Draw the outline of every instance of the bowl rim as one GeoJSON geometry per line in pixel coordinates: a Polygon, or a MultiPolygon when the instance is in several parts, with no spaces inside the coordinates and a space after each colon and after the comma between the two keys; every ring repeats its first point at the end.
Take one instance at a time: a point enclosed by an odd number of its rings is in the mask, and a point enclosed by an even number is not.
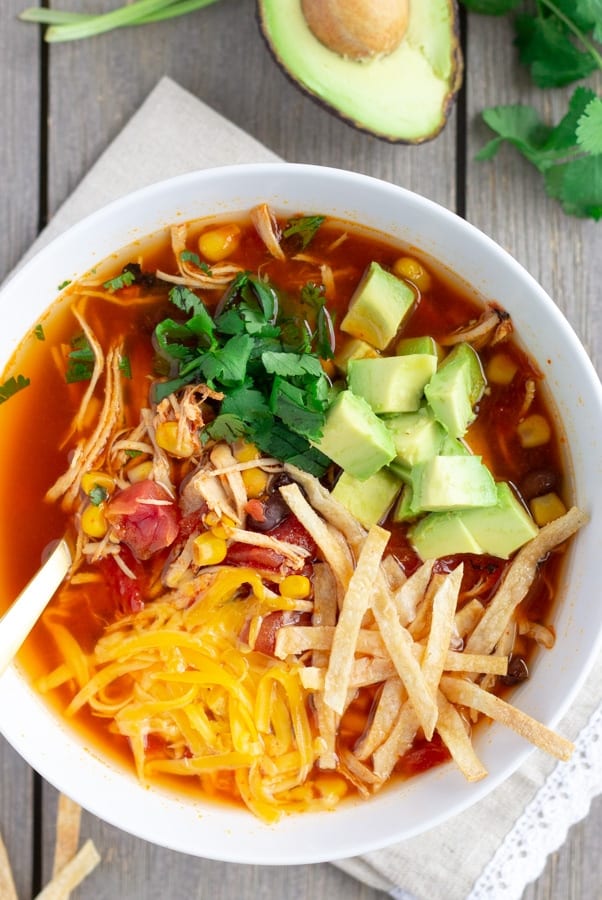
{"type": "MultiPolygon", "coordinates": [[[[81,756],[81,742],[40,699],[21,676],[17,665],[8,670],[0,681],[0,709],[10,704],[12,719],[3,714],[0,729],[18,753],[48,781],[102,819],[145,840],[191,854],[233,862],[283,865],[327,861],[364,853],[419,834],[464,811],[489,794],[519,768],[534,749],[494,724],[486,733],[508,752],[512,759],[477,785],[465,785],[458,797],[438,813],[431,813],[427,824],[405,823],[384,838],[380,831],[336,840],[328,846],[313,837],[317,821],[344,812],[308,814],[285,819],[275,827],[254,821],[241,823],[239,812],[222,806],[212,808],[207,816],[226,832],[246,836],[249,846],[237,840],[221,845],[214,839],[199,848],[197,833],[192,840],[164,824],[158,830],[155,815],[162,809],[189,809],[192,805],[152,787],[144,795],[131,776],[86,747],[86,769],[97,775],[105,790],[89,791],[85,779],[76,777],[73,769],[49,754],[58,752],[63,742],[77,743],[77,752],[67,754],[74,765],[81,756]],[[130,808],[118,800],[145,797],[143,815],[130,816],[130,808]],[[24,709],[40,718],[31,727],[24,722],[24,709]],[[275,838],[273,850],[263,839],[257,844],[258,833],[275,838]],[[41,750],[35,743],[36,739],[46,743],[41,750]],[[306,822],[300,828],[290,822],[306,822]]],[[[440,220],[442,228],[458,229],[485,255],[489,253],[543,305],[555,329],[559,329],[567,343],[567,353],[578,360],[580,374],[587,379],[588,398],[597,408],[597,421],[602,421],[602,387],[593,365],[569,322],[538,282],[509,253],[479,229],[455,213],[417,193],[374,177],[324,166],[280,162],[243,164],[194,171],[156,182],[110,202],[63,231],[6,280],[0,291],[0,302],[4,305],[20,293],[22,286],[39,277],[78,235],[82,239],[126,212],[216,179],[225,183],[239,179],[267,183],[266,195],[272,193],[269,185],[275,181],[284,183],[291,177],[319,182],[335,179],[346,191],[364,190],[399,200],[400,207],[420,208],[425,216],[440,220]]],[[[564,690],[563,698],[545,718],[545,723],[553,728],[571,706],[587,678],[602,647],[602,627],[579,666],[578,674],[564,690]]],[[[444,779],[437,769],[419,779],[435,786],[444,779]]],[[[388,790],[410,795],[416,792],[412,782],[388,790]]],[[[203,811],[183,817],[189,824],[203,819],[203,811]]],[[[349,802],[346,809],[360,808],[361,804],[349,802]]],[[[140,238],[156,231],[145,227],[140,238]]],[[[208,840],[212,824],[202,832],[208,840]]],[[[483,749],[486,753],[488,740],[482,740],[483,749]]],[[[109,254],[99,253],[99,261],[109,254]]],[[[112,250],[121,250],[123,242],[112,250]]]]}

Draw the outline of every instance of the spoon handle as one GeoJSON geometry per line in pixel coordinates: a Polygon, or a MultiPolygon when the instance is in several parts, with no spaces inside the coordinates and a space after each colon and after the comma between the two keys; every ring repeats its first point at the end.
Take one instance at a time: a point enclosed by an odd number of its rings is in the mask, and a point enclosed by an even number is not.
{"type": "Polygon", "coordinates": [[[71,564],[71,554],[67,542],[62,539],[43,565],[6,612],[0,619],[0,676],[3,674],[65,576],[71,564]]]}

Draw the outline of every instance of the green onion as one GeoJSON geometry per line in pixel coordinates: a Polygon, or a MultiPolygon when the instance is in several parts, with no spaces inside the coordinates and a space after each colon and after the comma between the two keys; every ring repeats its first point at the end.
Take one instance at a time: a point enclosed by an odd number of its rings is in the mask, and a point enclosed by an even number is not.
{"type": "Polygon", "coordinates": [[[43,8],[30,8],[23,11],[18,18],[26,21],[50,26],[45,31],[45,40],[49,42],[59,42],[92,37],[121,27],[146,24],[177,17],[210,5],[218,0],[134,0],[134,1],[108,13],[95,15],[62,11],[43,8]]]}

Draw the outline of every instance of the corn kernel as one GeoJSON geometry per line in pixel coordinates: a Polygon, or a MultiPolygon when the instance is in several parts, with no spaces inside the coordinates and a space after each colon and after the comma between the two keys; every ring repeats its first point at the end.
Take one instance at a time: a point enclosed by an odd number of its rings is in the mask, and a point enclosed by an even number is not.
{"type": "Polygon", "coordinates": [[[487,379],[492,383],[504,386],[511,383],[518,368],[515,362],[509,356],[504,353],[496,353],[490,360],[487,366],[486,371],[487,379]]]}
{"type": "Polygon", "coordinates": [[[210,262],[217,262],[223,260],[236,251],[240,243],[241,231],[238,225],[234,224],[227,224],[204,232],[199,238],[198,244],[201,255],[210,262]]]}
{"type": "Polygon", "coordinates": [[[188,458],[195,453],[197,446],[193,438],[188,429],[182,429],[180,435],[177,421],[168,421],[158,424],[156,431],[156,438],[157,444],[169,454],[178,458],[188,458]]]}
{"type": "Polygon", "coordinates": [[[422,292],[426,292],[431,288],[432,280],[429,273],[418,260],[412,257],[401,257],[394,262],[392,267],[393,273],[397,276],[406,279],[411,282],[422,292]]]}
{"type": "Polygon", "coordinates": [[[311,594],[311,582],[306,576],[298,575],[291,575],[284,578],[280,585],[280,594],[290,599],[305,599],[311,594]]]}
{"type": "Polygon", "coordinates": [[[220,516],[216,512],[211,510],[204,516],[203,521],[207,528],[211,528],[219,524],[221,520],[220,516]]]}
{"type": "Polygon", "coordinates": [[[216,522],[210,529],[212,534],[218,538],[225,540],[229,537],[235,524],[229,517],[224,516],[216,522]]]}
{"type": "Polygon", "coordinates": [[[225,559],[227,551],[227,545],[225,540],[216,536],[210,532],[204,532],[195,539],[192,546],[194,563],[198,566],[216,565],[220,563],[225,559]]]}
{"type": "Polygon", "coordinates": [[[248,498],[256,498],[261,496],[265,493],[267,485],[268,477],[261,469],[255,467],[241,472],[241,474],[248,498]]]}
{"type": "Polygon", "coordinates": [[[549,423],[545,417],[539,414],[535,413],[526,417],[517,427],[517,431],[522,447],[527,449],[537,447],[545,444],[551,439],[551,429],[549,423]]]}
{"type": "Polygon", "coordinates": [[[137,483],[145,480],[149,478],[153,469],[153,464],[151,460],[146,460],[135,465],[129,468],[127,471],[128,478],[131,483],[137,483]]]}
{"type": "Polygon", "coordinates": [[[92,471],[84,474],[81,479],[82,490],[88,495],[96,488],[102,488],[108,495],[114,490],[115,486],[114,479],[106,473],[99,471],[92,471]]]}
{"type": "Polygon", "coordinates": [[[333,797],[340,798],[344,797],[347,792],[348,788],[346,781],[339,775],[332,773],[323,773],[318,776],[315,781],[315,785],[317,789],[323,797],[335,795],[333,797]]]}
{"type": "Polygon", "coordinates": [[[260,458],[261,454],[257,447],[252,443],[244,441],[239,441],[234,448],[234,456],[238,462],[246,462],[260,458]]]}
{"type": "Polygon", "coordinates": [[[532,515],[537,525],[541,527],[565,514],[567,510],[565,505],[558,495],[554,491],[531,499],[529,504],[532,515]]]}
{"type": "Polygon", "coordinates": [[[91,504],[84,509],[81,519],[82,529],[87,536],[94,538],[100,538],[104,537],[108,529],[108,527],[102,507],[91,504]]]}

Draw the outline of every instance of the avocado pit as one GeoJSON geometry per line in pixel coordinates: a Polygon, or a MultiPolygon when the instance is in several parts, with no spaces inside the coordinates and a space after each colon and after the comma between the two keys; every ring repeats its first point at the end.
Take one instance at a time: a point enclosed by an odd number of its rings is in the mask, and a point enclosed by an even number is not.
{"type": "Polygon", "coordinates": [[[357,60],[367,59],[380,55],[391,53],[400,43],[407,30],[409,14],[409,0],[379,0],[378,4],[370,0],[301,0],[302,11],[309,28],[317,39],[329,49],[342,56],[357,60]]]}

